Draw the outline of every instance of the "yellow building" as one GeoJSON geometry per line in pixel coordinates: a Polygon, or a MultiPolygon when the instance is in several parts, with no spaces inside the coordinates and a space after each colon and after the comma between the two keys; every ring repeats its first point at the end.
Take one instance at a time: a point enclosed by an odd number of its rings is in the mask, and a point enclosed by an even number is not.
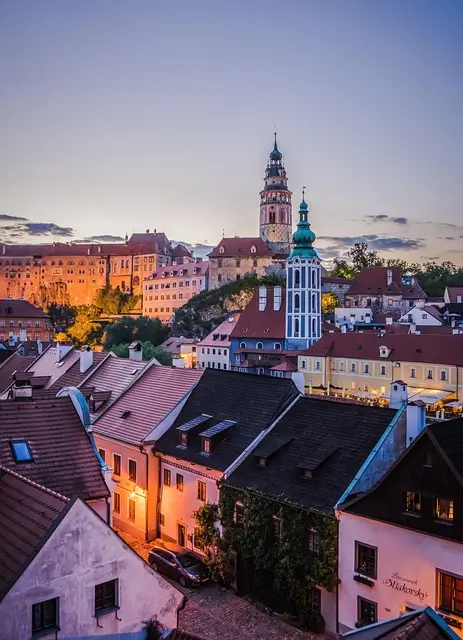
{"type": "Polygon", "coordinates": [[[365,400],[387,400],[391,382],[402,380],[409,386],[409,399],[422,399],[430,408],[445,400],[461,401],[463,396],[463,335],[401,334],[371,332],[359,333],[327,333],[315,344],[298,357],[298,370],[304,374],[306,391],[331,395],[353,396],[365,400]]]}

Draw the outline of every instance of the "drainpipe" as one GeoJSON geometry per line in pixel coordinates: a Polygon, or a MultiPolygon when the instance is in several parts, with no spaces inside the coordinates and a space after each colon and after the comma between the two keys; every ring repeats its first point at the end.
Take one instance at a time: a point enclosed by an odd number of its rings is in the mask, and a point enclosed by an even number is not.
{"type": "Polygon", "coordinates": [[[144,449],[143,445],[139,445],[140,453],[145,456],[146,464],[146,478],[145,501],[145,542],[148,542],[148,502],[149,490],[148,492],[149,484],[149,458],[148,454],[144,449]]]}
{"type": "Polygon", "coordinates": [[[110,501],[108,497],[105,498],[106,504],[106,523],[109,525],[107,526],[112,526],[111,519],[111,506],[110,501]]]}
{"type": "Polygon", "coordinates": [[[337,538],[338,560],[338,569],[337,574],[338,580],[336,586],[336,632],[339,636],[339,568],[340,548],[339,531],[340,519],[336,518],[337,524],[337,538]]]}
{"type": "Polygon", "coordinates": [[[156,512],[157,516],[156,521],[156,537],[161,537],[160,526],[159,521],[160,523],[160,511],[162,498],[161,489],[162,485],[161,484],[161,463],[162,459],[159,455],[158,457],[153,450],[153,455],[158,458],[158,486],[157,495],[156,512]]]}

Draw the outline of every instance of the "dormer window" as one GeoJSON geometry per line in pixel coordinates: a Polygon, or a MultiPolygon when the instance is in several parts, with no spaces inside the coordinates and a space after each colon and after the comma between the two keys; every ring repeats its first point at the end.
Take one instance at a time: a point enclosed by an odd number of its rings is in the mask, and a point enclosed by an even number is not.
{"type": "Polygon", "coordinates": [[[15,441],[10,443],[11,448],[15,463],[24,463],[33,462],[33,457],[31,449],[29,443],[26,441],[15,441]]]}
{"type": "Polygon", "coordinates": [[[219,251],[222,255],[225,251],[225,248],[222,246],[220,246],[219,251]]]}
{"type": "Polygon", "coordinates": [[[183,431],[179,431],[179,440],[178,442],[179,446],[183,447],[187,447],[188,445],[188,436],[187,432],[183,431]]]}
{"type": "Polygon", "coordinates": [[[267,462],[267,459],[264,457],[258,457],[257,460],[257,464],[260,466],[266,466],[267,462]]]}
{"type": "Polygon", "coordinates": [[[203,436],[201,443],[201,452],[204,454],[210,455],[211,451],[211,442],[210,438],[204,438],[203,436]]]}
{"type": "Polygon", "coordinates": [[[251,253],[256,253],[256,248],[253,244],[251,247],[251,253]]]}
{"type": "Polygon", "coordinates": [[[312,470],[310,469],[303,469],[302,472],[302,477],[308,479],[312,478],[313,477],[312,470]]]}
{"type": "Polygon", "coordinates": [[[380,358],[386,358],[388,357],[390,353],[390,349],[389,349],[385,346],[380,346],[379,350],[380,352],[380,358]]]}

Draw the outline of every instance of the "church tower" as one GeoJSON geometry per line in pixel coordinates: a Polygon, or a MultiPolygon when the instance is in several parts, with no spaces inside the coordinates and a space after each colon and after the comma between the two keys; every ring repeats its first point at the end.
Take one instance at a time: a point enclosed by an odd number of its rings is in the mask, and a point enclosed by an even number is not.
{"type": "Polygon", "coordinates": [[[269,156],[264,179],[264,188],[260,193],[260,236],[274,255],[287,257],[290,252],[292,225],[291,191],[288,190],[286,173],[283,163],[283,157],[278,147],[275,133],[274,147],[269,156]]]}
{"type": "Polygon", "coordinates": [[[316,237],[310,226],[308,219],[309,208],[305,200],[303,189],[303,196],[299,211],[299,220],[296,231],[293,236],[294,247],[286,263],[287,278],[286,299],[286,349],[307,349],[321,337],[321,263],[316,251],[312,245],[316,237]]]}

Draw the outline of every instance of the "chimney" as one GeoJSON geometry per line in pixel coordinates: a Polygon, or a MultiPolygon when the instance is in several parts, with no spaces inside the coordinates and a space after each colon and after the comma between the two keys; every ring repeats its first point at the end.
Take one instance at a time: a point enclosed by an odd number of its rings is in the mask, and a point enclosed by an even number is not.
{"type": "Polygon", "coordinates": [[[85,373],[93,364],[93,350],[89,346],[85,345],[82,349],[80,353],[80,373],[85,373]]]}
{"type": "Polygon", "coordinates": [[[408,447],[413,441],[423,430],[426,425],[426,405],[422,400],[418,400],[407,405],[406,422],[406,430],[407,438],[406,443],[408,447]]]}
{"type": "Polygon", "coordinates": [[[129,349],[129,359],[133,361],[141,362],[143,358],[142,347],[140,342],[139,341],[135,341],[130,344],[129,349]]]}
{"type": "Polygon", "coordinates": [[[260,286],[259,289],[259,311],[261,312],[265,311],[266,306],[267,302],[267,287],[265,286],[260,286]]]}
{"type": "Polygon", "coordinates": [[[387,284],[388,288],[392,283],[392,279],[393,275],[392,269],[387,269],[387,284]]]}
{"type": "Polygon", "coordinates": [[[185,362],[183,358],[179,357],[176,357],[172,359],[172,366],[176,368],[185,368],[185,362]]]}
{"type": "Polygon", "coordinates": [[[342,325],[341,328],[341,332],[343,333],[347,333],[347,325],[342,325]]]}
{"type": "Polygon", "coordinates": [[[58,341],[56,344],[56,361],[59,362],[60,362],[63,356],[64,356],[62,346],[58,341]]]}
{"type": "Polygon", "coordinates": [[[28,385],[21,386],[17,387],[15,383],[11,390],[13,400],[17,400],[32,399],[32,386],[28,385]]]}
{"type": "Polygon", "coordinates": [[[400,380],[391,383],[390,392],[390,400],[389,407],[392,409],[400,409],[403,405],[407,403],[408,399],[408,391],[407,384],[400,380]]]}
{"type": "Polygon", "coordinates": [[[20,329],[19,334],[19,341],[22,342],[26,342],[27,340],[27,333],[25,329],[20,329]]]}

